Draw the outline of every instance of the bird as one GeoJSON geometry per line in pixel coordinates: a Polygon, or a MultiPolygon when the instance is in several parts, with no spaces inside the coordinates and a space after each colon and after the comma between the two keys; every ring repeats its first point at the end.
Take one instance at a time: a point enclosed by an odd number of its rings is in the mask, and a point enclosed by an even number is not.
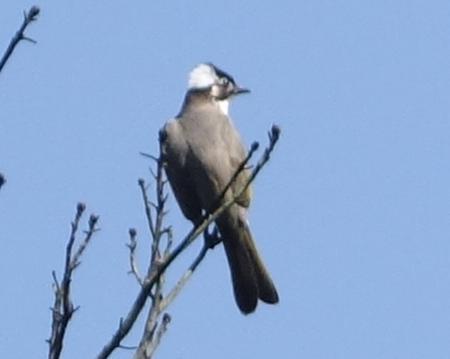
{"type": "MultiPolygon", "coordinates": [[[[199,224],[205,213],[209,213],[217,207],[217,202],[228,200],[238,193],[250,175],[250,169],[244,168],[231,185],[227,186],[248,154],[243,142],[229,115],[230,101],[236,96],[250,92],[249,89],[238,86],[232,76],[210,63],[200,63],[189,73],[188,88],[179,114],[174,118],[167,121],[161,130],[162,148],[166,175],[179,206],[185,217],[195,225],[199,224]]],[[[223,243],[230,270],[235,300],[240,311],[245,315],[255,311],[259,299],[266,303],[274,304],[279,302],[279,296],[269,273],[260,257],[251,233],[247,215],[252,193],[250,186],[236,199],[236,202],[227,209],[214,221],[223,243]]]]}

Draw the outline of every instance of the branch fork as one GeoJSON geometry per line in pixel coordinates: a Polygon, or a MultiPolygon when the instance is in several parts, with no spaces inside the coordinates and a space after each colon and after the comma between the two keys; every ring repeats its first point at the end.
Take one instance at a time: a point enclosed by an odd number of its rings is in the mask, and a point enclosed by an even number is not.
{"type": "Polygon", "coordinates": [[[5,52],[0,61],[0,72],[1,72],[6,63],[12,54],[14,50],[20,41],[24,40],[34,44],[38,43],[34,39],[27,37],[24,33],[29,24],[37,20],[37,18],[40,12],[40,7],[33,5],[28,12],[24,11],[24,18],[22,24],[19,29],[13,37],[10,42],[5,52]]]}

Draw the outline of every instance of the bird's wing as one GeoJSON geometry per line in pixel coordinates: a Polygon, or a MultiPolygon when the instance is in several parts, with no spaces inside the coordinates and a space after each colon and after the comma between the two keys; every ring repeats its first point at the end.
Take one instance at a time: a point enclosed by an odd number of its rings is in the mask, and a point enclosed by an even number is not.
{"type": "Polygon", "coordinates": [[[188,151],[188,146],[183,135],[183,130],[176,119],[172,119],[166,123],[162,130],[163,142],[163,152],[165,163],[165,170],[170,184],[179,205],[185,217],[194,222],[198,221],[201,216],[201,207],[196,192],[194,182],[192,181],[190,172],[186,169],[186,158],[188,151]]]}

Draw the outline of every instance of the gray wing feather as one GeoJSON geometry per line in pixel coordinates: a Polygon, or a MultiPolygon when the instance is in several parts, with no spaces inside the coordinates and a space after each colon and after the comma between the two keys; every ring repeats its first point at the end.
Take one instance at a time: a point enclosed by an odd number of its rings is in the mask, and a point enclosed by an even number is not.
{"type": "Polygon", "coordinates": [[[194,222],[198,221],[201,216],[201,207],[195,189],[195,184],[191,178],[191,174],[186,165],[186,159],[188,155],[188,146],[182,135],[181,129],[177,120],[169,120],[163,129],[164,136],[163,147],[163,153],[166,165],[165,169],[168,179],[178,203],[185,217],[194,222]]]}

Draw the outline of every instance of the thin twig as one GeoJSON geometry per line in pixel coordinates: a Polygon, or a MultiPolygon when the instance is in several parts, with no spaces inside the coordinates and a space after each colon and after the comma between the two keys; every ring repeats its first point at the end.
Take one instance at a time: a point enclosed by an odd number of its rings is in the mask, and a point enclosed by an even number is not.
{"type": "Polygon", "coordinates": [[[156,209],[155,232],[156,230],[155,236],[153,239],[153,247],[151,261],[152,265],[160,256],[159,249],[160,242],[162,235],[163,227],[163,219],[165,215],[164,207],[168,197],[164,193],[165,182],[163,176],[163,163],[162,148],[162,144],[160,141],[160,156],[157,163],[156,184],[156,192],[157,204],[156,209]]]}
{"type": "MultiPolygon", "coordinates": [[[[172,251],[161,261],[155,261],[152,267],[144,281],[130,310],[127,315],[120,323],[119,327],[97,357],[99,359],[107,358],[120,344],[122,340],[129,332],[142,309],[154,286],[166,269],[179,255],[183,251],[202,233],[206,230],[209,225],[213,222],[238,199],[247,188],[267,162],[279,138],[280,131],[278,127],[273,126],[271,132],[269,132],[269,138],[270,142],[261,158],[253,169],[241,188],[234,193],[230,198],[209,214],[205,214],[199,224],[194,227],[184,238],[173,251],[172,251]]],[[[204,254],[202,249],[199,260],[194,262],[196,267],[204,257],[206,253],[206,248],[204,254]]],[[[244,169],[245,165],[239,167],[241,172],[244,169]]],[[[237,177],[239,173],[234,176],[232,177],[237,177]]],[[[190,274],[184,274],[190,277],[190,274]]]]}
{"type": "Polygon", "coordinates": [[[49,359],[55,359],[59,358],[62,350],[64,337],[67,326],[74,312],[69,293],[71,272],[70,266],[71,254],[72,248],[75,240],[76,232],[78,228],[81,217],[85,209],[85,204],[78,203],[75,218],[71,225],[71,234],[66,249],[64,277],[60,285],[57,279],[55,271],[52,274],[55,284],[55,301],[52,310],[53,314],[52,325],[52,333],[49,341],[49,359]]]}
{"type": "Polygon", "coordinates": [[[213,208],[214,208],[219,206],[221,201],[225,198],[227,192],[236,181],[239,175],[243,172],[254,153],[255,152],[256,152],[259,147],[259,143],[257,142],[253,142],[248,153],[246,157],[241,163],[231,178],[218,197],[218,201],[217,202],[213,208]]]}
{"type": "Polygon", "coordinates": [[[37,6],[32,6],[28,12],[24,11],[24,18],[22,24],[19,29],[16,33],[12,38],[9,45],[0,61],[0,73],[2,70],[6,63],[12,54],[15,48],[21,40],[30,41],[28,42],[36,43],[36,41],[32,39],[25,36],[24,34],[25,30],[30,23],[36,20],[41,8],[37,6]]]}
{"type": "Polygon", "coordinates": [[[139,272],[135,252],[136,254],[137,243],[136,236],[137,234],[135,229],[131,228],[129,231],[130,243],[126,245],[129,249],[129,255],[130,269],[129,273],[133,274],[136,279],[141,286],[142,286],[143,281],[139,272]]]}
{"type": "Polygon", "coordinates": [[[189,280],[194,272],[198,266],[203,260],[209,250],[214,248],[217,244],[221,242],[221,238],[219,238],[216,232],[214,236],[205,235],[205,240],[203,245],[200,251],[184,274],[181,277],[171,291],[166,295],[164,299],[161,303],[159,308],[160,312],[164,311],[174,300],[178,295],[189,280]]]}
{"type": "Polygon", "coordinates": [[[81,218],[85,210],[85,205],[79,202],[74,220],[71,224],[71,231],[68,243],[66,247],[66,252],[63,279],[59,283],[54,270],[52,273],[54,283],[55,297],[54,304],[52,308],[52,326],[51,336],[48,340],[49,346],[49,359],[58,359],[62,351],[64,338],[68,324],[74,313],[79,308],[74,308],[70,296],[71,283],[72,279],[72,274],[79,264],[80,258],[91,239],[93,235],[97,230],[96,226],[99,216],[91,215],[89,221],[88,229],[82,242],[73,256],[72,252],[81,218]]]}
{"type": "Polygon", "coordinates": [[[241,192],[242,194],[246,190],[256,177],[260,171],[270,159],[270,156],[275,146],[278,141],[280,136],[281,130],[277,125],[272,125],[271,129],[268,133],[269,141],[269,145],[264,151],[262,158],[258,162],[254,169],[253,169],[251,173],[250,178],[244,186],[241,192]]]}
{"type": "Polygon", "coordinates": [[[76,267],[78,267],[80,263],[80,259],[91,239],[94,233],[98,231],[99,230],[95,227],[98,220],[98,216],[92,215],[91,215],[89,219],[89,224],[88,222],[89,230],[85,232],[85,237],[83,241],[78,248],[73,257],[70,263],[71,268],[72,272],[76,267]]]}
{"type": "Polygon", "coordinates": [[[155,237],[155,230],[153,224],[152,214],[150,205],[151,203],[148,197],[147,192],[146,184],[144,179],[139,179],[138,182],[144,202],[144,205],[146,217],[150,232],[153,238],[154,235],[155,237]]]}

